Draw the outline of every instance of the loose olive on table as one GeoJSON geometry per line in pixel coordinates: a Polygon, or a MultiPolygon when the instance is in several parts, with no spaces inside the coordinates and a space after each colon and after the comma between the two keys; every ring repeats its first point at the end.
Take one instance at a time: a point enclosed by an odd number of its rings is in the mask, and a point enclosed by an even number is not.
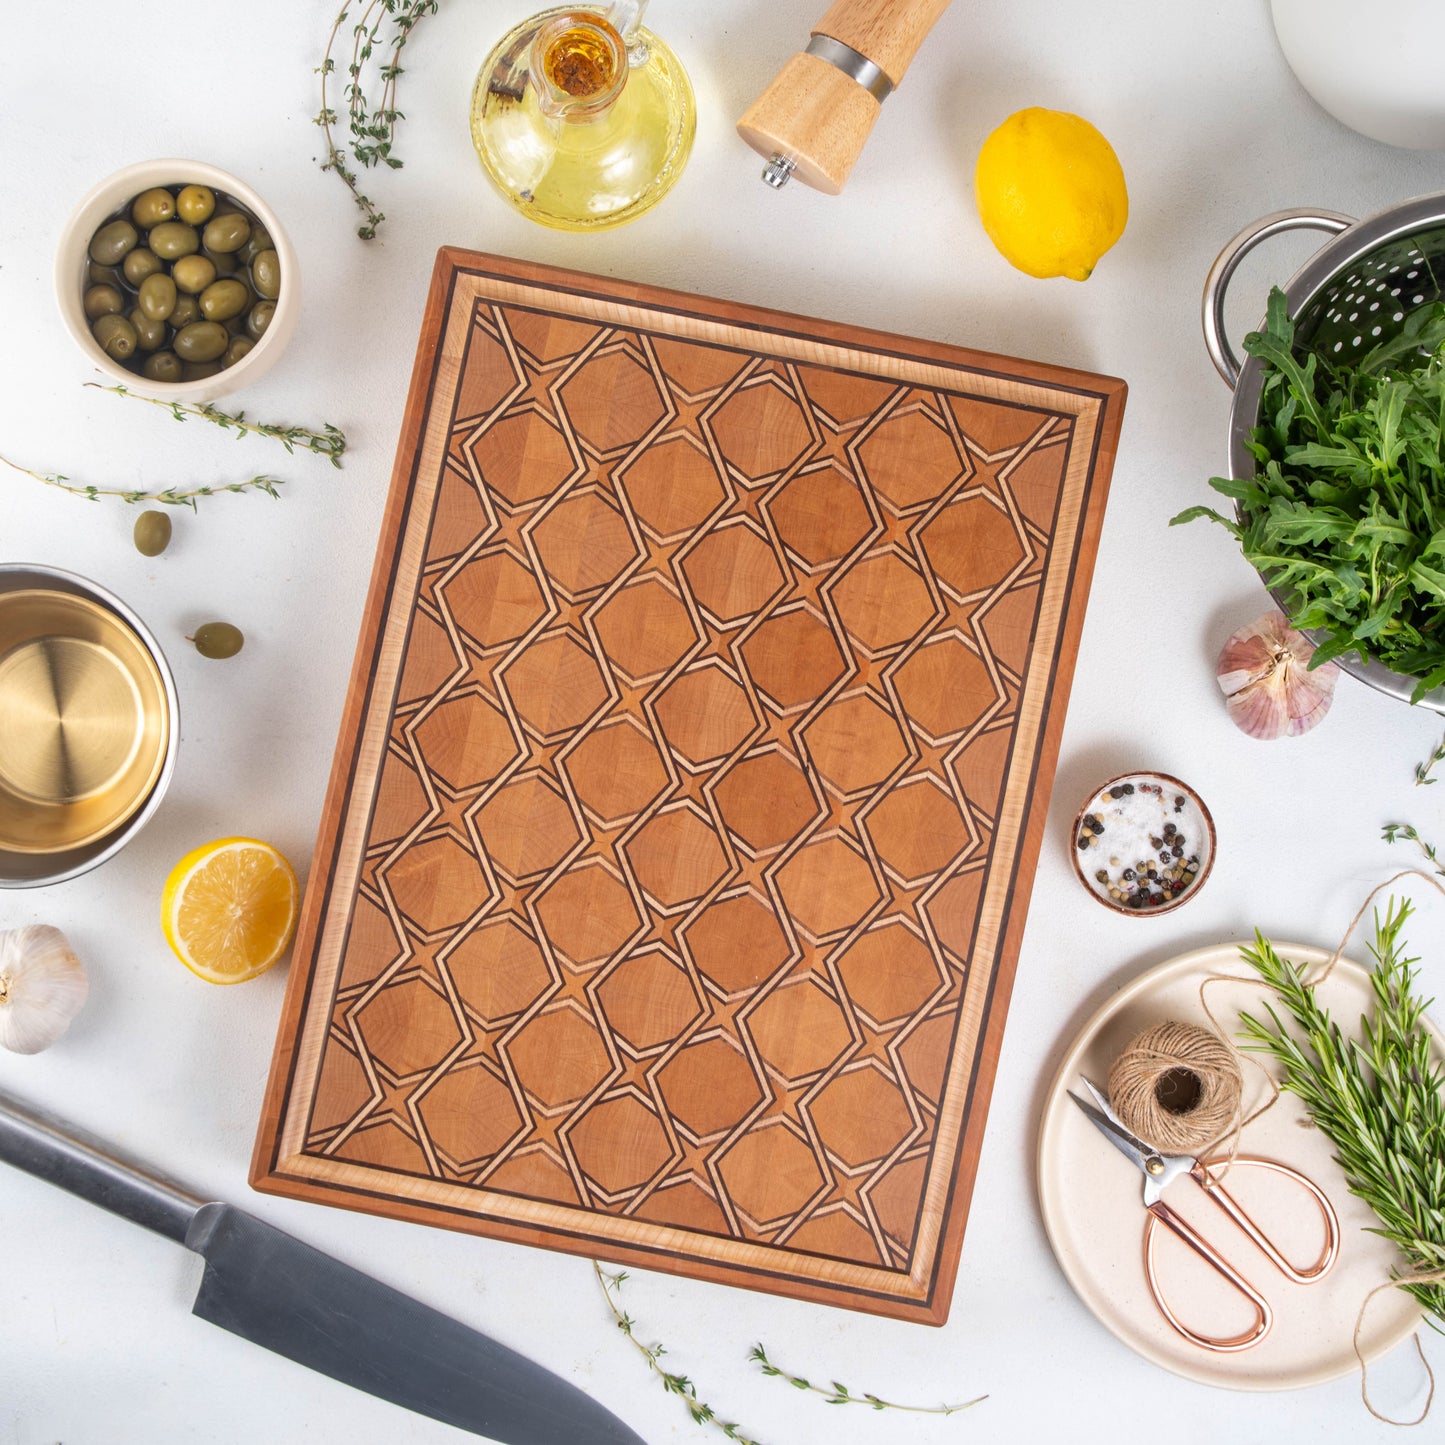
{"type": "Polygon", "coordinates": [[[112,359],[154,382],[198,381],[238,362],[257,345],[273,318],[282,282],[281,263],[270,234],[244,206],[202,184],[189,184],[145,189],[98,227],[89,241],[82,305],[97,345],[112,359]]]}

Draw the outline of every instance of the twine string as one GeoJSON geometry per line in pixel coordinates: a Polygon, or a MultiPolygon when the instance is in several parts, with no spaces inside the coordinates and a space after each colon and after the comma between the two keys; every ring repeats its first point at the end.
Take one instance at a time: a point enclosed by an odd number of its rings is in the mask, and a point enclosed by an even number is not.
{"type": "Polygon", "coordinates": [[[1115,1060],[1108,1074],[1108,1095],[1115,1112],[1132,1133],[1154,1147],[1172,1154],[1198,1154],[1233,1127],[1239,1116],[1243,1079],[1231,1049],[1216,1033],[1193,1024],[1167,1020],[1142,1031],[1115,1060]],[[1167,1096],[1171,1086],[1187,1088],[1192,1081],[1194,1094],[1172,1105],[1167,1096]]]}

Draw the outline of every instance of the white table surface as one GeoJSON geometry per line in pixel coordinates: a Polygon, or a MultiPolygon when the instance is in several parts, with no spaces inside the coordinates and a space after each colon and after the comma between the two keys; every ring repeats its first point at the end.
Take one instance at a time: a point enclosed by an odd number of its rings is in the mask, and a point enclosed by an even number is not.
{"type": "MultiPolygon", "coordinates": [[[[1139,970],[1187,949],[1252,931],[1333,946],[1366,890],[1407,859],[1379,837],[1392,818],[1441,836],[1445,791],[1414,788],[1411,768],[1435,746],[1441,722],[1344,679],[1327,722],[1304,740],[1260,745],[1232,729],[1216,692],[1212,660],[1226,633],[1263,609],[1260,585],[1221,530],[1165,525],[1224,464],[1228,398],[1199,341],[1198,292],[1213,254],[1244,222],[1285,205],[1321,205],[1359,215],[1445,185],[1445,156],[1388,149],[1343,129],[1309,101],[1278,54],[1264,0],[1180,4],[966,0],[946,15],[882,118],[843,197],[766,189],[732,122],[805,37],[823,2],[655,0],[650,22],[674,44],[695,82],[701,119],[690,169],[660,209],[620,233],[574,237],[530,226],[483,182],[467,133],[467,100],[479,61],[528,0],[446,1],[406,50],[399,172],[375,177],[384,243],[362,245],[342,186],[317,170],[316,66],[337,0],[197,0],[167,8],[74,3],[7,7],[0,111],[0,451],[29,465],[96,481],[148,487],[273,471],[289,479],[282,500],[223,496],[183,516],[162,559],[138,556],[123,503],[91,504],[0,474],[0,557],[73,568],[121,594],[165,640],[183,701],[180,766],[161,812],[128,850],[94,874],[54,888],[0,894],[0,926],[57,923],[91,966],[92,998],[66,1039],[37,1058],[0,1055],[0,1085],[540,1359],[605,1402],[651,1442],[708,1440],[614,1331],[586,1260],[252,1194],[245,1178],[285,981],[284,968],[237,990],[203,986],[170,957],[155,920],[162,879],[179,854],[210,837],[243,832],[271,838],[305,869],[321,807],[434,251],[444,243],[480,248],[1123,376],[1131,388],[1053,797],[949,1324],[941,1331],[659,1275],[635,1273],[626,1296],[640,1327],[719,1409],[764,1442],[1110,1441],[1148,1429],[1208,1441],[1396,1439],[1364,1413],[1355,1377],[1295,1394],[1247,1396],[1192,1385],[1134,1357],[1077,1302],[1052,1258],[1035,1205],[1033,1147],[1041,1094],[1055,1059],[1090,1010],[1139,970]],[[262,419],[340,423],[351,441],[344,472],[80,387],[90,370],[58,323],[49,276],[59,224],[92,183],[124,164],[169,153],[208,159],[249,179],[285,219],[305,274],[303,322],[282,363],[235,402],[262,419]],[[972,163],[983,136],[1012,110],[1036,104],[1081,112],[1101,127],[1123,159],[1133,209],[1127,232],[1087,284],[1033,280],[1008,268],[984,237],[972,203],[972,163]],[[1116,918],[1085,897],[1068,870],[1067,821],[1093,783],[1137,765],[1185,775],[1214,809],[1220,862],[1197,902],[1159,921],[1116,918]],[[760,1376],[744,1357],[757,1339],[795,1370],[921,1404],[991,1394],[970,1414],[945,1420],[832,1408],[760,1376]],[[225,665],[201,660],[180,638],[210,616],[244,627],[246,651],[225,665]]],[[[334,1384],[191,1318],[199,1259],[26,1176],[0,1171],[0,1443],[457,1441],[457,1433],[334,1384]]],[[[1297,234],[1248,263],[1231,311],[1237,335],[1316,242],[1297,234]]],[[[1444,904],[1425,902],[1411,937],[1425,957],[1424,986],[1445,994],[1444,904]]],[[[1400,1357],[1379,1375],[1381,1398],[1405,1411],[1422,1400],[1414,1358],[1400,1357]]]]}

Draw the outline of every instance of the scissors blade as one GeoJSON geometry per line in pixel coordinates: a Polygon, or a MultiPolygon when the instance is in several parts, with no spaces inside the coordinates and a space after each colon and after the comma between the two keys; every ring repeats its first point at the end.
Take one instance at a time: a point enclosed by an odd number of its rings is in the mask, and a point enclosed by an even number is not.
{"type": "Polygon", "coordinates": [[[1093,1097],[1094,1103],[1069,1090],[1069,1096],[1110,1143],[1132,1163],[1147,1178],[1146,1160],[1158,1157],[1156,1151],[1149,1148],[1118,1121],[1102,1092],[1086,1077],[1081,1076],[1081,1081],[1093,1097]]]}

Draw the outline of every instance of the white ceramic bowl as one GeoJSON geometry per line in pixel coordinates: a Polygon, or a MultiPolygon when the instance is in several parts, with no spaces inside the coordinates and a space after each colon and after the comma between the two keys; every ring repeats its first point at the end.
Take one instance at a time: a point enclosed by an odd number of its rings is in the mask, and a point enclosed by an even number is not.
{"type": "Polygon", "coordinates": [[[202,403],[227,395],[258,379],[276,362],[295,330],[301,303],[300,273],[296,254],[276,214],[247,183],[211,164],[183,159],[159,159],[128,166],[100,182],[79,204],[64,224],[56,254],[54,287],[63,322],[78,345],[97,371],[135,391],[167,400],[202,403]],[[234,365],[202,380],[174,383],[155,382],[112,361],[94,341],[83,308],[89,243],[96,229],[146,188],[200,183],[225,194],[250,211],[270,234],[280,261],[282,281],[272,322],[251,352],[234,365]]]}

